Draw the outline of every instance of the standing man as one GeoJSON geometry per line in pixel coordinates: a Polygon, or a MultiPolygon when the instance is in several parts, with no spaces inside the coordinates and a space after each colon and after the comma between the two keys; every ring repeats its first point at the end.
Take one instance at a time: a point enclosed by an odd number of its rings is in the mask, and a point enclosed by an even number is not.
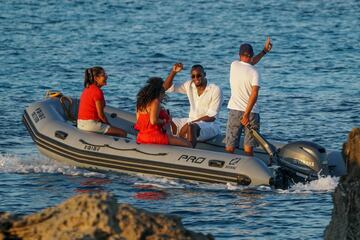
{"type": "Polygon", "coordinates": [[[182,70],[183,66],[180,62],[174,65],[172,70],[163,85],[167,92],[175,92],[185,94],[187,95],[190,105],[190,111],[187,118],[172,118],[172,130],[173,134],[186,138],[192,142],[193,146],[195,146],[197,140],[204,141],[220,134],[220,128],[216,120],[218,114],[220,110],[223,99],[223,95],[221,89],[216,85],[208,82],[204,68],[200,65],[193,65],[190,72],[191,76],[191,80],[178,84],[173,84],[173,80],[176,74],[182,70]]]}
{"type": "MultiPolygon", "coordinates": [[[[253,65],[257,63],[263,56],[271,50],[272,46],[269,36],[268,37],[264,48],[260,54],[253,58],[253,49],[251,45],[246,43],[241,45],[239,52],[240,61],[237,60],[232,62],[230,70],[230,79],[231,97],[228,104],[228,110],[229,108],[227,127],[226,132],[226,136],[224,141],[225,145],[225,151],[232,153],[234,152],[236,146],[238,146],[243,127],[243,126],[247,126],[258,131],[260,128],[260,120],[259,109],[257,104],[257,100],[260,86],[260,76],[257,70],[253,65]]],[[[248,128],[244,128],[245,135],[244,140],[244,152],[248,155],[253,155],[253,148],[258,145],[255,139],[252,137],[248,128]]]]}

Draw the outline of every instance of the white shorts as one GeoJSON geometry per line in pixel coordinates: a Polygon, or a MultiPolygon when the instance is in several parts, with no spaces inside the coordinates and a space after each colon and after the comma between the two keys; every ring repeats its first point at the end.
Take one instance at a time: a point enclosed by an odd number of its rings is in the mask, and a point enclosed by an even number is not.
{"type": "Polygon", "coordinates": [[[82,130],[92,132],[100,133],[102,134],[106,134],[108,131],[110,127],[108,124],[105,124],[101,122],[93,120],[79,120],[78,118],[77,123],[77,127],[82,130]]]}
{"type": "MultiPolygon", "coordinates": [[[[199,141],[204,141],[212,138],[220,134],[221,133],[219,125],[215,122],[210,122],[198,121],[200,122],[195,122],[200,128],[200,134],[198,138],[196,139],[199,141]]],[[[189,122],[191,122],[192,121],[188,118],[172,118],[172,120],[176,126],[177,128],[177,132],[173,134],[176,135],[178,135],[182,127],[189,122]]]]}

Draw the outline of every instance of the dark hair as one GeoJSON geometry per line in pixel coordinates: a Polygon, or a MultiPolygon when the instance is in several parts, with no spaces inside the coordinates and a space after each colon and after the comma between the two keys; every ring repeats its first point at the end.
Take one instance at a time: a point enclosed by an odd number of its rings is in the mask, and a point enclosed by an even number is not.
{"type": "Polygon", "coordinates": [[[205,77],[206,75],[206,73],[203,66],[199,64],[195,64],[197,65],[193,65],[191,68],[191,72],[195,69],[197,69],[201,70],[205,77]]]}
{"type": "Polygon", "coordinates": [[[105,75],[105,71],[102,67],[96,66],[95,67],[89,68],[88,67],[85,71],[84,78],[84,88],[88,87],[89,86],[94,83],[94,77],[102,75],[105,75]]]}
{"type": "Polygon", "coordinates": [[[253,49],[251,45],[247,43],[245,43],[241,45],[239,49],[239,55],[242,56],[253,57],[254,54],[253,49]]]}
{"type": "MultiPolygon", "coordinates": [[[[165,90],[163,86],[163,82],[162,78],[158,77],[152,77],[150,78],[149,78],[146,85],[142,88],[140,90],[137,95],[137,99],[136,108],[138,110],[142,110],[146,108],[150,102],[157,98],[159,98],[161,94],[165,94],[165,90]]],[[[163,100],[164,101],[166,97],[166,94],[163,100]]]]}

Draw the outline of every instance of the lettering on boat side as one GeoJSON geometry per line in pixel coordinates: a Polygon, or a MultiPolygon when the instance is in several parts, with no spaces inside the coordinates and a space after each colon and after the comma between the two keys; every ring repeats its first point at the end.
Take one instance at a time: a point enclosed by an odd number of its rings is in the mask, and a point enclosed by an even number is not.
{"type": "Polygon", "coordinates": [[[236,168],[241,159],[242,158],[233,158],[235,159],[231,159],[228,164],[225,168],[234,169],[236,168]]]}
{"type": "Polygon", "coordinates": [[[200,157],[189,155],[181,155],[178,159],[178,160],[182,160],[187,162],[191,161],[189,162],[200,164],[204,162],[206,158],[202,157],[200,157]]]}
{"type": "Polygon", "coordinates": [[[84,149],[89,151],[93,151],[97,152],[101,149],[100,148],[99,146],[89,145],[84,145],[84,149]]]}
{"type": "Polygon", "coordinates": [[[35,108],[35,112],[34,110],[31,115],[35,123],[37,123],[41,120],[46,118],[46,117],[42,110],[40,109],[42,108],[37,108],[36,110],[35,108]]]}

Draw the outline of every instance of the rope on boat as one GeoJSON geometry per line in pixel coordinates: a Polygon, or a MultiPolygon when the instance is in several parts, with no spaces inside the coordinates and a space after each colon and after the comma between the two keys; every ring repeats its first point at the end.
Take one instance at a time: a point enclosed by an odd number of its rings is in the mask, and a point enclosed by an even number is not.
{"type": "Polygon", "coordinates": [[[59,91],[53,90],[48,90],[47,92],[46,90],[45,97],[44,95],[45,99],[50,98],[59,98],[64,95],[59,91]]]}
{"type": "Polygon", "coordinates": [[[157,156],[164,156],[168,154],[166,153],[149,153],[139,150],[136,148],[132,148],[126,149],[118,148],[111,146],[107,144],[99,145],[89,143],[82,139],[79,139],[80,142],[84,144],[96,147],[103,148],[101,147],[106,147],[112,149],[122,151],[135,151],[143,154],[157,156]]]}
{"type": "Polygon", "coordinates": [[[72,112],[73,105],[73,102],[71,98],[62,94],[60,91],[52,91],[50,90],[45,93],[45,98],[58,98],[61,104],[65,114],[66,120],[71,121],[75,126],[77,121],[76,116],[77,115],[72,112]]]}
{"type": "Polygon", "coordinates": [[[76,119],[75,116],[71,110],[72,108],[73,102],[71,98],[63,95],[63,96],[60,97],[60,102],[62,106],[67,120],[72,121],[70,122],[76,123],[76,119]]]}

